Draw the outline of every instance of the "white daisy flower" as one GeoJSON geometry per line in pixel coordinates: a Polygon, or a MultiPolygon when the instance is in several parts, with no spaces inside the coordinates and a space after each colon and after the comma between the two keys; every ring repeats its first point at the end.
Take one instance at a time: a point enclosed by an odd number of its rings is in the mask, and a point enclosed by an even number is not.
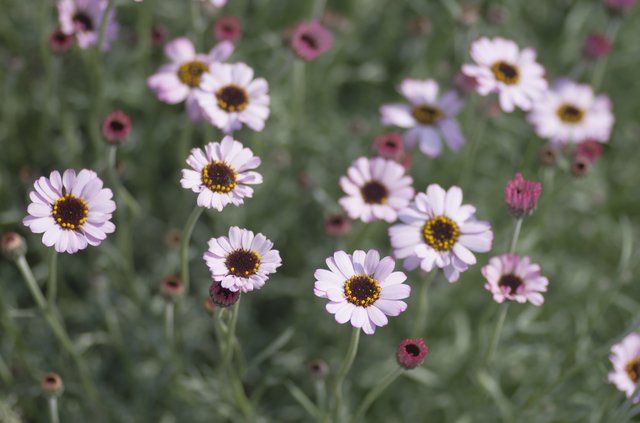
{"type": "Polygon", "coordinates": [[[499,92],[499,99],[502,110],[508,112],[514,111],[514,105],[526,111],[531,110],[534,102],[542,98],[543,94],[548,89],[548,84],[544,77],[545,69],[535,61],[537,53],[534,49],[530,48],[525,49],[520,52],[517,44],[513,41],[497,37],[492,40],[483,37],[472,43],[470,54],[478,65],[464,64],[461,71],[468,76],[475,77],[478,83],[476,89],[478,93],[484,96],[492,92],[499,92]]]}
{"type": "Polygon", "coordinates": [[[439,88],[436,82],[431,79],[421,80],[405,79],[397,90],[410,101],[411,106],[400,104],[388,104],[380,106],[381,120],[382,125],[393,125],[405,128],[409,128],[403,136],[403,141],[406,148],[413,149],[418,142],[422,152],[432,158],[438,157],[442,150],[441,133],[449,147],[456,153],[466,143],[460,125],[454,116],[458,114],[464,106],[465,102],[459,99],[456,91],[449,91],[438,101],[438,94],[439,88]]]}
{"type": "Polygon", "coordinates": [[[251,198],[254,190],[244,184],[259,184],[264,181],[259,173],[248,170],[257,168],[261,163],[261,158],[253,156],[252,151],[248,148],[244,148],[240,142],[234,140],[232,136],[225,136],[221,143],[209,143],[205,148],[205,152],[198,148],[193,148],[187,162],[194,170],[182,169],[183,178],[180,182],[183,188],[191,190],[199,194],[197,201],[198,206],[209,208],[216,208],[219,212],[228,204],[232,203],[237,206],[244,203],[243,198],[247,197],[251,198]]]}
{"type": "Polygon", "coordinates": [[[352,167],[348,168],[348,177],[344,176],[340,178],[340,185],[348,195],[339,199],[339,204],[343,206],[350,218],[355,219],[360,218],[363,222],[368,223],[377,219],[384,219],[388,222],[394,222],[398,217],[397,212],[408,205],[414,194],[414,190],[410,185],[414,180],[409,176],[405,176],[403,166],[393,161],[380,158],[374,158],[370,160],[365,157],[361,157],[352,163],[352,167]]]}
{"type": "Polygon", "coordinates": [[[460,273],[466,271],[469,265],[477,264],[473,252],[487,252],[491,250],[493,235],[488,222],[477,221],[474,215],[476,208],[471,205],[462,205],[462,190],[454,185],[447,192],[437,184],[430,184],[425,193],[418,193],[411,205],[399,212],[399,219],[405,223],[388,228],[395,258],[404,259],[403,268],[409,272],[419,266],[428,273],[436,266],[443,269],[448,282],[457,282],[460,273]]]}
{"type": "MultiPolygon", "coordinates": [[[[637,386],[640,376],[639,364],[640,362],[640,334],[633,332],[628,335],[619,343],[612,346],[611,349],[612,354],[609,358],[613,366],[613,371],[608,374],[608,381],[615,384],[618,390],[625,392],[626,397],[629,398],[634,392],[637,386]]],[[[640,395],[633,399],[633,403],[638,403],[640,400],[640,395]]]]}
{"type": "Polygon", "coordinates": [[[494,300],[498,303],[502,303],[505,299],[514,300],[520,303],[525,303],[527,300],[538,307],[544,303],[544,298],[540,292],[546,292],[549,283],[548,279],[540,274],[541,270],[539,264],[532,264],[530,259],[527,255],[521,259],[517,254],[505,254],[493,257],[489,260],[489,264],[480,269],[487,282],[484,287],[493,294],[494,300]]]}

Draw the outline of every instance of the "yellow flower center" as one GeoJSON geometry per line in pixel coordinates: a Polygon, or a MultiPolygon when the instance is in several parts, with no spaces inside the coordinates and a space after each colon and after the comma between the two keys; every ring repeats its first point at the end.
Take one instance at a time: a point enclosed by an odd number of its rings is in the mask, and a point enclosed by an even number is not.
{"type": "Polygon", "coordinates": [[[80,229],[86,221],[86,216],[89,211],[85,200],[81,199],[75,198],[73,194],[66,194],[65,196],[61,197],[53,204],[52,211],[52,215],[58,225],[64,229],[80,229]]]}
{"type": "Polygon", "coordinates": [[[230,165],[225,162],[214,161],[208,163],[208,165],[203,168],[201,175],[201,181],[206,187],[212,191],[220,193],[227,193],[233,189],[237,185],[236,181],[237,173],[234,168],[231,168],[230,165]]]}
{"type": "Polygon", "coordinates": [[[376,280],[373,279],[365,274],[357,274],[346,281],[344,288],[344,293],[348,302],[360,307],[368,307],[374,303],[379,298],[381,289],[376,280]]]}
{"type": "Polygon", "coordinates": [[[441,252],[451,250],[458,240],[460,235],[460,231],[456,223],[446,216],[437,216],[427,222],[422,228],[424,241],[435,250],[441,252]]]}
{"type": "Polygon", "coordinates": [[[442,112],[437,108],[431,106],[425,105],[420,106],[416,106],[412,111],[412,115],[420,124],[425,125],[433,125],[437,119],[438,119],[442,116],[442,112]]]}
{"type": "Polygon", "coordinates": [[[508,85],[513,85],[518,83],[519,77],[519,68],[515,65],[509,64],[503,61],[498,61],[491,66],[491,70],[495,76],[496,80],[500,81],[508,85]]]}
{"type": "Polygon", "coordinates": [[[192,61],[183,64],[178,71],[178,77],[180,81],[191,88],[195,88],[199,86],[201,77],[203,73],[207,72],[209,67],[206,63],[199,61],[192,61]]]}
{"type": "Polygon", "coordinates": [[[562,122],[572,124],[576,124],[582,121],[584,116],[584,111],[570,104],[565,103],[560,106],[557,111],[557,114],[562,122]]]}

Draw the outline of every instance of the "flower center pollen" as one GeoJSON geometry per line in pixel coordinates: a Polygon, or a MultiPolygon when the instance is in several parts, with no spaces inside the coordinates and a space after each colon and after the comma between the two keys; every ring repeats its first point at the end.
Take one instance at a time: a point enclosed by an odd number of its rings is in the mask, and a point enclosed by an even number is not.
{"type": "Polygon", "coordinates": [[[64,196],[59,198],[53,205],[52,212],[53,217],[60,227],[64,229],[80,229],[86,221],[86,216],[89,211],[86,202],[82,199],[75,198],[73,194],[67,194],[64,196]]]}
{"type": "Polygon", "coordinates": [[[83,12],[79,12],[74,15],[72,19],[75,24],[80,27],[85,31],[93,31],[94,27],[93,22],[90,16],[83,12]]]}
{"type": "Polygon", "coordinates": [[[513,274],[506,274],[502,275],[498,282],[498,286],[502,288],[507,287],[510,289],[509,294],[516,294],[517,289],[523,284],[523,280],[520,277],[513,274]]]}
{"type": "Polygon", "coordinates": [[[441,252],[451,250],[458,240],[460,235],[460,231],[456,223],[446,216],[437,216],[427,222],[422,228],[424,241],[435,250],[441,252]]]}
{"type": "Polygon", "coordinates": [[[516,65],[509,64],[503,61],[498,61],[491,66],[491,70],[495,76],[496,80],[500,81],[508,85],[513,85],[518,83],[519,77],[519,70],[516,65]]]}
{"type": "Polygon", "coordinates": [[[248,104],[249,97],[245,89],[233,84],[221,88],[215,95],[217,98],[219,107],[228,112],[239,112],[245,109],[248,104]]]}
{"type": "Polygon", "coordinates": [[[561,121],[565,123],[574,124],[581,122],[584,116],[584,112],[580,109],[576,107],[569,104],[564,104],[557,110],[557,114],[561,121]]]}
{"type": "Polygon", "coordinates": [[[379,298],[381,289],[376,280],[373,279],[365,274],[357,274],[345,282],[344,293],[348,302],[360,307],[368,307],[374,303],[379,298]]]}
{"type": "Polygon", "coordinates": [[[438,119],[442,116],[442,112],[437,108],[431,106],[425,105],[414,107],[412,112],[412,116],[422,125],[433,125],[437,119],[438,119]]]}
{"type": "Polygon", "coordinates": [[[371,204],[385,204],[389,195],[388,189],[384,185],[377,181],[368,181],[365,185],[361,187],[361,193],[363,198],[366,203],[371,204]]]}
{"type": "Polygon", "coordinates": [[[626,368],[627,374],[628,372],[629,377],[634,383],[638,383],[639,377],[640,379],[638,372],[638,365],[640,360],[640,356],[627,363],[626,368]]]}
{"type": "Polygon", "coordinates": [[[230,273],[239,277],[245,277],[253,275],[257,272],[260,264],[260,256],[255,251],[237,250],[227,256],[225,264],[230,273]]]}
{"type": "Polygon", "coordinates": [[[191,88],[195,88],[200,85],[200,81],[202,74],[208,70],[208,66],[206,63],[198,61],[192,61],[183,64],[178,71],[178,77],[180,81],[191,88]]]}
{"type": "Polygon", "coordinates": [[[227,193],[233,189],[237,185],[236,181],[237,173],[234,168],[232,168],[225,162],[214,161],[208,163],[208,165],[203,168],[201,178],[203,184],[212,191],[220,193],[227,193]]]}

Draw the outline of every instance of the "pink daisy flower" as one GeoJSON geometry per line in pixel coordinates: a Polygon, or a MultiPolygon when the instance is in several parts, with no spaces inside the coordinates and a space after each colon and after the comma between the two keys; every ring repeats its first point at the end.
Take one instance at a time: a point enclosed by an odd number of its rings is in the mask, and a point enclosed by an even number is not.
{"type": "Polygon", "coordinates": [[[347,212],[350,218],[355,219],[360,218],[363,222],[368,223],[377,219],[384,219],[388,222],[394,222],[398,216],[397,212],[408,205],[414,194],[414,189],[410,186],[413,182],[413,178],[404,175],[404,168],[399,164],[393,161],[380,158],[369,159],[362,157],[352,163],[352,167],[348,168],[348,176],[340,177],[340,184],[347,196],[340,198],[339,203],[347,212]]]}
{"type": "Polygon", "coordinates": [[[478,221],[474,215],[476,208],[471,205],[462,205],[462,190],[454,185],[447,192],[437,184],[430,184],[425,193],[418,193],[410,205],[399,212],[399,219],[405,223],[388,228],[395,258],[404,259],[403,268],[409,272],[419,266],[426,272],[430,272],[435,266],[442,267],[448,282],[456,282],[460,274],[468,269],[469,265],[476,264],[476,259],[472,252],[487,252],[491,250],[493,235],[488,222],[478,221]]]}
{"type": "Polygon", "coordinates": [[[334,36],[331,31],[319,24],[317,19],[308,24],[300,23],[297,27],[292,38],[292,49],[302,59],[309,61],[316,59],[317,57],[331,48],[334,36]]]}
{"type": "Polygon", "coordinates": [[[535,209],[539,197],[541,193],[541,183],[527,180],[524,180],[521,173],[517,173],[515,179],[512,181],[508,181],[505,191],[505,200],[509,211],[512,216],[519,218],[531,215],[535,209]]]}
{"type": "Polygon", "coordinates": [[[187,162],[193,170],[186,169],[182,170],[183,178],[180,182],[183,188],[190,189],[194,192],[199,193],[197,203],[199,207],[214,208],[221,212],[223,207],[231,203],[237,206],[244,203],[243,198],[251,198],[254,190],[245,184],[259,184],[264,181],[259,173],[248,170],[257,168],[261,163],[261,158],[253,156],[252,151],[248,148],[243,148],[242,142],[236,141],[230,136],[225,136],[221,143],[209,143],[205,148],[205,152],[198,148],[193,148],[187,162]]]}
{"type": "Polygon", "coordinates": [[[540,276],[540,266],[537,264],[532,264],[530,258],[526,256],[521,259],[517,254],[506,254],[494,257],[489,260],[489,264],[482,268],[482,273],[488,282],[484,285],[486,289],[492,293],[496,302],[501,304],[505,299],[514,300],[520,303],[524,303],[528,300],[534,305],[539,306],[543,304],[544,299],[540,292],[546,292],[549,281],[546,277],[540,276]]]}
{"type": "Polygon", "coordinates": [[[454,116],[458,114],[464,106],[465,102],[459,99],[456,91],[449,91],[438,101],[438,94],[439,88],[435,80],[427,79],[423,81],[410,79],[405,79],[397,90],[410,101],[411,106],[400,104],[389,104],[380,106],[381,120],[382,125],[393,125],[409,129],[404,133],[403,140],[406,148],[413,149],[418,142],[422,152],[432,158],[438,157],[442,150],[441,133],[449,147],[456,153],[466,143],[460,125],[454,116]]]}
{"type": "Polygon", "coordinates": [[[30,192],[30,197],[33,202],[27,208],[29,215],[22,220],[23,224],[31,229],[32,233],[43,233],[43,244],[49,247],[54,246],[55,250],[60,253],[66,251],[71,254],[84,249],[89,245],[98,246],[106,238],[106,234],[115,232],[115,225],[110,221],[113,211],[117,208],[115,202],[111,200],[113,194],[110,189],[103,189],[103,183],[96,173],[90,170],[84,169],[77,175],[73,169],[67,169],[61,177],[58,171],[52,171],[49,178],[42,177],[34,183],[35,191],[30,192]]]}
{"type": "Polygon", "coordinates": [[[409,297],[411,288],[403,283],[407,277],[403,272],[393,272],[396,262],[390,257],[386,257],[381,260],[378,251],[371,249],[366,253],[361,250],[356,250],[352,256],[342,251],[335,252],[333,256],[326,259],[326,263],[330,270],[318,269],[314,274],[316,281],[314,287],[314,294],[321,298],[327,298],[331,301],[325,306],[328,312],[335,315],[335,319],[338,323],[343,324],[349,321],[355,328],[362,328],[365,333],[369,335],[375,333],[376,327],[386,326],[388,322],[387,316],[397,316],[407,309],[407,304],[401,300],[409,297]]]}
{"type": "Polygon", "coordinates": [[[270,112],[269,108],[270,98],[267,94],[268,90],[268,84],[264,78],[253,79],[254,73],[253,69],[243,63],[230,64],[214,63],[209,67],[210,73],[203,75],[200,89],[195,92],[196,99],[201,108],[206,119],[213,125],[219,128],[225,133],[231,133],[242,128],[243,123],[255,131],[262,131],[270,112]]]}
{"type": "Polygon", "coordinates": [[[265,283],[270,273],[275,273],[277,267],[281,266],[281,259],[278,251],[272,249],[273,243],[260,233],[254,236],[254,232],[232,226],[229,231],[229,237],[212,238],[208,243],[209,247],[208,252],[204,253],[203,257],[212,274],[213,279],[220,282],[222,287],[234,292],[241,290],[245,293],[254,289],[260,289],[265,283]]]}
{"type": "Polygon", "coordinates": [[[241,34],[241,27],[239,19],[235,16],[223,16],[216,21],[213,31],[214,38],[218,41],[229,40],[227,41],[236,42],[240,38],[241,34]]]}
{"type": "MultiPolygon", "coordinates": [[[[66,34],[76,36],[80,48],[85,49],[98,43],[100,29],[102,24],[103,15],[107,8],[108,0],[58,0],[57,5],[61,30],[66,34]]],[[[102,50],[108,50],[110,47],[110,41],[116,40],[119,26],[115,21],[115,8],[109,12],[103,41],[102,50]]]]}
{"type": "Polygon", "coordinates": [[[165,53],[172,62],[159,68],[158,72],[147,79],[147,85],[157,96],[160,100],[169,104],[176,104],[186,100],[186,109],[189,117],[193,122],[201,121],[203,117],[194,95],[194,90],[199,87],[203,77],[209,70],[210,64],[226,60],[232,53],[234,49],[233,44],[227,40],[216,45],[207,55],[201,54],[196,54],[195,49],[191,41],[184,37],[180,37],[168,43],[165,47],[165,53]]]}
{"type": "MultiPolygon", "coordinates": [[[[615,384],[618,390],[625,392],[627,399],[631,396],[636,389],[640,375],[638,365],[640,362],[640,335],[636,333],[631,333],[623,339],[621,343],[613,345],[611,349],[612,354],[609,358],[613,366],[613,371],[608,374],[608,381],[615,384]]],[[[640,400],[640,395],[632,400],[637,404],[640,400]]]]}
{"type": "Polygon", "coordinates": [[[534,102],[542,98],[543,94],[548,89],[548,84],[544,77],[545,69],[535,61],[537,54],[531,47],[520,51],[518,45],[513,41],[497,37],[492,40],[483,37],[472,43],[470,54],[478,65],[465,64],[462,68],[462,72],[477,79],[478,85],[476,89],[478,93],[484,96],[492,92],[499,92],[500,105],[503,111],[512,113],[515,105],[526,111],[531,110],[534,102]]]}

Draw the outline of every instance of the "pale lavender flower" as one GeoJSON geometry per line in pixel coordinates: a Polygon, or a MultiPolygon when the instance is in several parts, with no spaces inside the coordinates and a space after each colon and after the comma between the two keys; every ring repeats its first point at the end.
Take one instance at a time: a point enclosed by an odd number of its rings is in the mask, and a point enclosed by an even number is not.
{"type": "Polygon", "coordinates": [[[540,266],[536,264],[532,264],[530,258],[526,256],[521,259],[517,254],[504,254],[499,256],[493,257],[489,260],[489,264],[482,268],[482,273],[488,282],[484,285],[486,289],[492,293],[495,301],[501,304],[505,299],[514,300],[520,303],[525,303],[527,300],[537,306],[543,305],[544,299],[540,292],[547,292],[547,287],[549,282],[547,278],[540,275],[540,266]]]}
{"type": "MultiPolygon", "coordinates": [[[[608,381],[615,384],[618,390],[625,392],[626,397],[629,398],[633,393],[637,386],[639,378],[639,371],[638,366],[640,362],[640,335],[634,332],[626,336],[621,343],[616,344],[611,347],[612,354],[609,358],[613,366],[613,371],[608,374],[608,381]]],[[[640,400],[640,395],[633,399],[633,403],[638,403],[640,400]]]]}
{"type": "MultiPolygon", "coordinates": [[[[108,4],[108,0],[58,0],[57,5],[59,16],[58,16],[62,32],[69,35],[75,35],[81,49],[86,49],[98,43],[100,30],[102,24],[102,20],[108,4]]],[[[101,49],[107,51],[110,47],[110,42],[116,39],[119,27],[118,23],[115,20],[115,8],[112,8],[107,18],[107,22],[103,42],[101,49]]]]}

